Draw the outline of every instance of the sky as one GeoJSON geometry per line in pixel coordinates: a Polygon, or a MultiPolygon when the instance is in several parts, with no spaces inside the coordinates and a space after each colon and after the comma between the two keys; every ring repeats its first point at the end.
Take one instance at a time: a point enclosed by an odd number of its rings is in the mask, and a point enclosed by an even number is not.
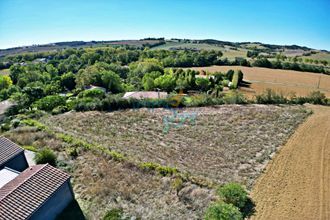
{"type": "Polygon", "coordinates": [[[139,39],[147,37],[182,38],[193,39],[213,39],[237,42],[259,42],[286,45],[295,44],[320,49],[330,50],[330,0],[198,0],[69,0],[0,0],[0,49],[18,46],[66,41],[77,41],[133,39],[139,39]]]}

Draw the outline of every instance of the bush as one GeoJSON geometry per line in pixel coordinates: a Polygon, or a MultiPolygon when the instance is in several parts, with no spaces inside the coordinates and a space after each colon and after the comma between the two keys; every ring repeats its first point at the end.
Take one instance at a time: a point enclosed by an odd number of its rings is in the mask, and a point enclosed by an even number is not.
{"type": "Polygon", "coordinates": [[[93,89],[85,90],[79,93],[78,97],[81,98],[96,98],[101,99],[105,97],[105,92],[103,90],[99,89],[95,88],[97,89],[93,89]]]}
{"type": "Polygon", "coordinates": [[[232,204],[237,207],[241,209],[243,208],[248,200],[248,194],[246,190],[239,184],[235,183],[229,183],[221,187],[217,190],[217,192],[224,202],[232,204]]]}
{"type": "Polygon", "coordinates": [[[320,105],[327,104],[327,100],[325,94],[324,94],[319,91],[314,91],[312,92],[306,97],[308,102],[312,104],[318,104],[320,105]]]}
{"type": "Polygon", "coordinates": [[[166,166],[162,166],[159,164],[151,162],[145,162],[140,164],[140,167],[145,170],[156,171],[161,175],[164,176],[170,176],[179,172],[178,171],[176,168],[174,168],[166,166]]]}
{"type": "Polygon", "coordinates": [[[282,94],[278,94],[272,90],[270,89],[265,89],[267,90],[263,93],[259,95],[256,95],[256,100],[258,104],[284,104],[288,103],[288,101],[282,94]]]}
{"type": "Polygon", "coordinates": [[[34,103],[34,107],[35,107],[41,110],[50,111],[54,109],[55,107],[65,105],[65,101],[66,101],[65,97],[57,95],[49,95],[51,96],[47,96],[41,99],[40,99],[34,103]]]}
{"type": "Polygon", "coordinates": [[[122,220],[123,218],[123,213],[122,209],[112,209],[108,211],[107,212],[103,218],[103,220],[122,220]]]}
{"type": "Polygon", "coordinates": [[[57,158],[55,154],[52,150],[48,148],[45,148],[36,153],[34,159],[37,164],[45,164],[47,163],[53,166],[56,166],[57,160],[57,158]]]}
{"type": "Polygon", "coordinates": [[[204,218],[206,220],[242,220],[243,218],[241,213],[238,208],[234,206],[231,204],[227,204],[223,202],[219,202],[211,205],[206,211],[204,218]]]}
{"type": "Polygon", "coordinates": [[[223,98],[223,102],[226,104],[245,104],[248,102],[245,99],[244,95],[242,93],[238,92],[235,90],[233,91],[231,91],[225,94],[225,96],[223,98]]]}

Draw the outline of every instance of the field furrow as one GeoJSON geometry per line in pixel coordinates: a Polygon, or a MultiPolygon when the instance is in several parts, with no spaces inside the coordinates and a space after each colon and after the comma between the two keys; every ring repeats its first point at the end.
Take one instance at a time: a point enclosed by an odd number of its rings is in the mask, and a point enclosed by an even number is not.
{"type": "Polygon", "coordinates": [[[256,203],[256,214],[253,219],[329,219],[330,205],[330,175],[329,171],[330,161],[330,138],[329,134],[330,128],[330,107],[309,106],[315,112],[305,123],[301,125],[283,148],[279,152],[271,163],[267,166],[266,171],[257,181],[253,189],[252,196],[256,203]]]}

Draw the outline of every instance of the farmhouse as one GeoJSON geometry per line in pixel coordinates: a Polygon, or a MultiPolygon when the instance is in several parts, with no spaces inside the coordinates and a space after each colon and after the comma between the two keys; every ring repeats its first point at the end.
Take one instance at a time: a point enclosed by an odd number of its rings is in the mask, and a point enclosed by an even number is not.
{"type": "Polygon", "coordinates": [[[132,92],[126,92],[123,97],[123,98],[127,99],[131,98],[140,99],[154,99],[167,98],[168,94],[167,92],[159,92],[149,91],[143,92],[136,91],[132,92]]]}
{"type": "Polygon", "coordinates": [[[38,165],[30,167],[21,173],[8,168],[5,168],[0,171],[0,183],[3,183],[5,178],[8,182],[0,188],[0,220],[11,219],[29,219],[40,220],[44,219],[51,220],[56,218],[74,199],[73,192],[70,183],[70,176],[61,170],[55,168],[48,164],[38,165]]]}
{"type": "Polygon", "coordinates": [[[4,137],[0,137],[0,170],[6,167],[20,172],[28,168],[28,164],[26,158],[24,154],[24,150],[14,143],[8,139],[4,137]]]}

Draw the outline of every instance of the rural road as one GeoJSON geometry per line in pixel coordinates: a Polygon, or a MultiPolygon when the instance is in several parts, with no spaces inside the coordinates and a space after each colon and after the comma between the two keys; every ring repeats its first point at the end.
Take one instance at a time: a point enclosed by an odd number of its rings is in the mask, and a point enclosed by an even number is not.
{"type": "Polygon", "coordinates": [[[265,171],[257,181],[252,191],[252,198],[256,204],[256,214],[250,219],[270,220],[274,219],[307,220],[330,220],[330,107],[307,105],[308,108],[312,109],[314,113],[302,124],[298,128],[285,145],[279,151],[272,161],[268,164],[265,171]]]}

